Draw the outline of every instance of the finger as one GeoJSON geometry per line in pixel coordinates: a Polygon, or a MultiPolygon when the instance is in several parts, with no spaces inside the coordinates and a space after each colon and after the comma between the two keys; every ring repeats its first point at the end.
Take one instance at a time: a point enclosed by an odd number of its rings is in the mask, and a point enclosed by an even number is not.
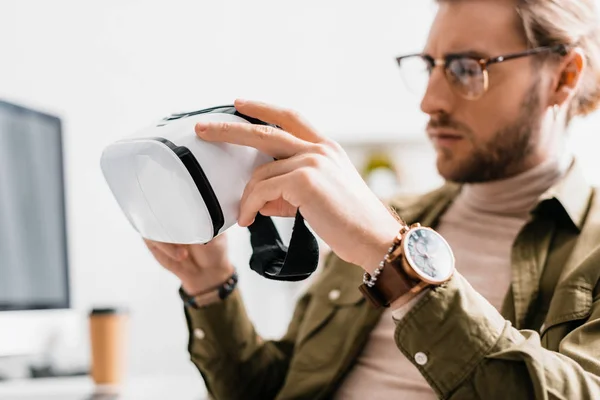
{"type": "Polygon", "coordinates": [[[249,184],[268,179],[276,176],[283,175],[299,168],[308,167],[319,168],[320,164],[323,162],[321,156],[311,153],[305,153],[290,158],[277,160],[262,165],[256,168],[253,173],[249,184]]]}
{"type": "Polygon", "coordinates": [[[277,128],[269,126],[244,123],[239,123],[221,122],[219,123],[211,122],[196,123],[195,130],[197,135],[202,139],[211,142],[223,142],[252,147],[275,158],[288,158],[305,150],[309,143],[298,138],[289,133],[277,128]]]}
{"type": "Polygon", "coordinates": [[[152,254],[158,262],[160,264],[165,268],[175,274],[179,273],[181,270],[181,264],[169,256],[157,247],[153,246],[148,248],[152,254]]]}
{"type": "Polygon", "coordinates": [[[297,207],[292,206],[290,203],[281,198],[274,201],[270,201],[266,203],[259,211],[260,214],[266,216],[292,217],[296,215],[297,211],[297,207]]]}
{"type": "Polygon", "coordinates": [[[167,256],[176,261],[179,261],[187,257],[188,253],[184,246],[174,244],[161,242],[153,241],[146,239],[144,239],[149,248],[152,250],[151,246],[152,247],[157,249],[163,253],[167,256]]]}
{"type": "Polygon", "coordinates": [[[241,113],[268,123],[276,125],[280,127],[284,130],[303,140],[315,143],[322,142],[325,138],[318,134],[316,130],[301,116],[295,111],[260,102],[237,99],[234,104],[237,110],[241,113]]]}
{"type": "Polygon", "coordinates": [[[266,180],[261,181],[254,185],[240,204],[240,215],[238,221],[239,226],[249,226],[255,218],[257,213],[269,202],[278,201],[282,200],[288,202],[293,207],[297,207],[290,198],[292,194],[288,188],[292,178],[291,174],[282,175],[266,180]]]}
{"type": "Polygon", "coordinates": [[[245,187],[240,201],[243,203],[248,195],[253,192],[256,185],[261,182],[275,177],[287,174],[295,170],[306,167],[318,167],[319,160],[316,155],[308,153],[286,159],[278,160],[264,164],[255,169],[250,180],[245,187]]]}

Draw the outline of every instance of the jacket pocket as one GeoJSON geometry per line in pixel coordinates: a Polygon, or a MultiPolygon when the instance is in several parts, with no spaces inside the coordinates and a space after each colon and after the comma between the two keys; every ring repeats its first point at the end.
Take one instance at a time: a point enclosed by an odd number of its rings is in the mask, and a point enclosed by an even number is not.
{"type": "Polygon", "coordinates": [[[572,285],[560,287],[553,296],[546,319],[540,330],[540,336],[544,347],[550,350],[558,351],[560,343],[564,337],[590,316],[593,299],[592,287],[586,283],[577,285],[572,285]]]}

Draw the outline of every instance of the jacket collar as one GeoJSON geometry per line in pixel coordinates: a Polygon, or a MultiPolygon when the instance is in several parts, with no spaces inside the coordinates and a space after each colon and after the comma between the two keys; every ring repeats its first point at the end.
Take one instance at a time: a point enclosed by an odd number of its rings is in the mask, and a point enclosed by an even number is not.
{"type": "MultiPolygon", "coordinates": [[[[554,202],[559,205],[558,211],[564,213],[573,224],[580,230],[584,224],[590,202],[590,197],[593,191],[592,186],[588,183],[578,162],[574,160],[562,179],[540,196],[538,203],[532,212],[536,212],[543,203],[554,202]]],[[[456,197],[462,188],[460,184],[448,182],[436,190],[421,196],[408,197],[404,196],[392,199],[390,205],[407,224],[418,222],[426,226],[433,226],[449,205],[456,197]]]]}
{"type": "Polygon", "coordinates": [[[590,202],[590,198],[593,192],[592,186],[588,183],[578,162],[575,159],[563,178],[555,185],[542,194],[535,211],[539,208],[541,204],[553,201],[559,206],[557,208],[559,212],[563,212],[577,229],[581,230],[585,221],[589,207],[590,202]]]}

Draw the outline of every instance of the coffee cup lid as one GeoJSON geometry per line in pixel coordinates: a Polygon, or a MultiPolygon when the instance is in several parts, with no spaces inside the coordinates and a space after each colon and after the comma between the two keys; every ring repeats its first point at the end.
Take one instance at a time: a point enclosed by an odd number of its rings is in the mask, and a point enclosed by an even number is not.
{"type": "Polygon", "coordinates": [[[90,311],[90,315],[104,315],[123,314],[127,314],[128,312],[129,311],[125,308],[121,307],[105,307],[101,308],[94,308],[90,311]]]}

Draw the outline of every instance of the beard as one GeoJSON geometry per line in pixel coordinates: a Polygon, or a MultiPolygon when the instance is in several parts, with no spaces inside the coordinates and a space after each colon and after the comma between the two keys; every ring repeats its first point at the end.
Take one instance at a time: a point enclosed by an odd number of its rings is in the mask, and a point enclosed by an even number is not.
{"type": "Polygon", "coordinates": [[[490,140],[479,144],[475,139],[476,137],[468,127],[452,120],[448,114],[443,114],[429,122],[429,127],[446,127],[456,129],[464,133],[474,146],[466,159],[457,159],[449,148],[438,148],[438,169],[441,175],[447,180],[459,183],[478,183],[508,178],[524,170],[527,158],[535,149],[534,137],[540,128],[542,112],[539,91],[539,80],[536,80],[531,86],[520,106],[520,111],[518,116],[514,121],[495,132],[490,140]],[[442,163],[448,163],[451,168],[439,168],[442,163]]]}

